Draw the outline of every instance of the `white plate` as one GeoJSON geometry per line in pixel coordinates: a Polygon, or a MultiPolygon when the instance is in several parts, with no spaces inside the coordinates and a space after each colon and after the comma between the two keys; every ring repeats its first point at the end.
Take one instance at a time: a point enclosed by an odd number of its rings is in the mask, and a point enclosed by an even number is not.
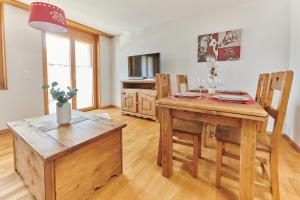
{"type": "Polygon", "coordinates": [[[226,89],[224,90],[218,90],[215,92],[219,92],[223,93],[221,92],[226,93],[237,93],[235,94],[245,93],[245,91],[240,90],[236,90],[226,89]]]}
{"type": "Polygon", "coordinates": [[[192,92],[184,92],[180,93],[180,96],[185,97],[199,97],[202,95],[200,93],[192,92]]]}
{"type": "Polygon", "coordinates": [[[224,100],[235,101],[243,101],[252,100],[248,97],[241,96],[235,95],[215,95],[214,97],[218,99],[224,100]]]}

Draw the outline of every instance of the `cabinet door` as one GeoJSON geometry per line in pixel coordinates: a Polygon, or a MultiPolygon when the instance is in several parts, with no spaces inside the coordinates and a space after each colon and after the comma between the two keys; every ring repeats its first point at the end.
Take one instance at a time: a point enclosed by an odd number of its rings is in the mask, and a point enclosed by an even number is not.
{"type": "Polygon", "coordinates": [[[137,105],[136,107],[137,101],[136,101],[137,99],[137,93],[135,92],[128,91],[124,90],[122,93],[122,111],[133,112],[137,112],[137,105]]]}
{"type": "Polygon", "coordinates": [[[139,92],[138,95],[138,112],[141,114],[145,115],[156,116],[156,96],[155,92],[139,92]]]}

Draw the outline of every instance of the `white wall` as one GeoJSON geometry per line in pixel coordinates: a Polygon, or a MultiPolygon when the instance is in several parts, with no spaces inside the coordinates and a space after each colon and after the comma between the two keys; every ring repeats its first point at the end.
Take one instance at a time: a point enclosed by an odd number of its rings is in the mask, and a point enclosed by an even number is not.
{"type": "Polygon", "coordinates": [[[110,39],[106,37],[100,36],[100,79],[101,85],[100,83],[101,89],[101,107],[106,106],[112,105],[112,89],[111,84],[112,80],[111,79],[111,39],[110,39]]]}
{"type": "Polygon", "coordinates": [[[8,90],[0,90],[0,130],[6,127],[6,123],[12,120],[16,120],[43,114],[43,92],[41,88],[43,80],[42,66],[41,37],[40,31],[34,30],[27,25],[28,16],[28,12],[11,6],[5,5],[4,9],[5,15],[5,37],[7,70],[8,82],[8,90]]]}
{"type": "Polygon", "coordinates": [[[291,8],[291,26],[290,49],[290,69],[294,71],[294,79],[289,104],[290,104],[286,120],[287,128],[287,132],[290,137],[300,146],[300,93],[299,89],[300,83],[300,30],[300,12],[299,14],[300,6],[300,0],[292,0],[291,8]]]}
{"type": "Polygon", "coordinates": [[[112,101],[114,105],[120,106],[120,80],[127,79],[128,71],[127,57],[131,55],[157,52],[161,52],[161,62],[162,72],[171,73],[174,87],[175,83],[175,75],[178,73],[184,73],[189,74],[191,85],[194,86],[198,75],[206,76],[207,72],[207,68],[205,63],[197,63],[197,35],[242,28],[241,60],[232,62],[220,62],[220,73],[224,79],[226,88],[248,90],[253,96],[256,88],[258,75],[263,72],[267,72],[283,70],[288,66],[289,60],[289,42],[290,20],[290,1],[282,0],[255,0],[251,2],[246,2],[240,5],[207,12],[185,19],[165,24],[145,30],[125,34],[114,38],[112,47],[113,55],[112,62],[113,70],[112,68],[113,92],[112,101]]]}

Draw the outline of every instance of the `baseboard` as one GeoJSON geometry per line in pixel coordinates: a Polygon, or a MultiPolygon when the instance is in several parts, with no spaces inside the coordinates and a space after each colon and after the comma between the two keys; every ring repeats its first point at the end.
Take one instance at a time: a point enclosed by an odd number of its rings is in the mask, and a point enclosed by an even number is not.
{"type": "Polygon", "coordinates": [[[156,121],[157,119],[157,117],[155,116],[145,115],[137,113],[124,111],[121,111],[122,114],[126,114],[132,116],[138,117],[146,119],[150,119],[156,121]]]}
{"type": "Polygon", "coordinates": [[[10,132],[10,129],[6,128],[8,129],[2,129],[0,130],[0,134],[2,134],[10,132]]]}
{"type": "Polygon", "coordinates": [[[282,137],[287,140],[288,143],[299,153],[300,153],[300,147],[286,134],[282,134],[282,137]]]}
{"type": "Polygon", "coordinates": [[[103,106],[99,109],[103,109],[116,108],[120,108],[120,107],[113,105],[106,105],[108,106],[103,106]]]}

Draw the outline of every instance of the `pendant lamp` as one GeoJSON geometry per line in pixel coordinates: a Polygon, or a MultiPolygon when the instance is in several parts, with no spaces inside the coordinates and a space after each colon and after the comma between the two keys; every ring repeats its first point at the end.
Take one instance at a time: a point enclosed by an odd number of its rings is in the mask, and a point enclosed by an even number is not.
{"type": "Polygon", "coordinates": [[[28,24],[33,28],[46,32],[55,33],[62,33],[67,32],[66,20],[65,15],[63,10],[55,6],[48,3],[38,2],[32,2],[30,6],[30,11],[29,20],[28,24]]]}

